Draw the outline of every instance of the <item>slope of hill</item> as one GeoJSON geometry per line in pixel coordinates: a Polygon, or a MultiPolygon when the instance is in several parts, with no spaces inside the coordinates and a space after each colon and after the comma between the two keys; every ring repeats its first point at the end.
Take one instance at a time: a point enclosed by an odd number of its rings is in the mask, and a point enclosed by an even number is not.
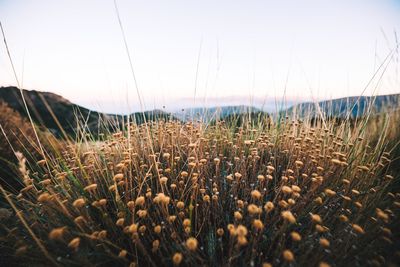
{"type": "Polygon", "coordinates": [[[357,96],[321,101],[317,103],[309,102],[302,103],[289,108],[283,112],[289,115],[296,114],[301,117],[307,116],[312,117],[318,116],[320,112],[326,117],[334,117],[343,118],[349,116],[353,118],[364,116],[371,108],[371,112],[375,114],[392,110],[400,107],[400,94],[390,94],[392,95],[368,96],[357,96]],[[317,110],[317,106],[319,106],[319,111],[317,110]]]}
{"type": "MultiPolygon", "coordinates": [[[[61,127],[69,135],[75,135],[78,124],[79,126],[85,125],[92,134],[96,134],[102,126],[107,125],[107,127],[119,127],[123,121],[123,116],[119,115],[102,113],[90,110],[81,106],[74,104],[60,96],[56,94],[47,92],[41,92],[33,90],[22,90],[28,107],[33,120],[38,124],[48,129],[56,135],[61,137],[62,133],[61,127]]],[[[11,108],[20,113],[22,117],[27,118],[28,116],[21,97],[21,91],[16,87],[0,87],[0,100],[4,101],[11,108]]],[[[147,120],[162,119],[176,119],[171,115],[159,110],[143,112],[147,120]]],[[[130,114],[138,124],[143,123],[143,114],[140,112],[130,114]]]]}

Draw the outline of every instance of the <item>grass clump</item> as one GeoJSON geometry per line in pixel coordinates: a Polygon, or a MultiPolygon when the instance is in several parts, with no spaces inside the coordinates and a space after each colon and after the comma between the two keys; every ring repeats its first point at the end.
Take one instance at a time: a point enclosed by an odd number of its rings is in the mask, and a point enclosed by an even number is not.
{"type": "Polygon", "coordinates": [[[347,121],[340,124],[327,122],[319,123],[284,118],[273,123],[271,118],[266,124],[242,121],[240,127],[219,120],[212,124],[190,122],[164,121],[149,122],[145,125],[128,124],[124,129],[112,134],[105,134],[101,141],[95,142],[84,136],[80,142],[66,144],[61,152],[32,164],[23,189],[16,195],[3,190],[9,210],[18,215],[18,221],[3,217],[2,242],[14,263],[48,264],[66,266],[100,265],[137,266],[183,266],[194,265],[227,266],[264,266],[297,265],[317,266],[350,265],[354,266],[385,265],[395,261],[398,242],[396,234],[400,203],[400,193],[391,190],[397,174],[390,172],[391,157],[383,137],[371,147],[369,138],[363,138],[365,127],[349,126],[347,121]]]}

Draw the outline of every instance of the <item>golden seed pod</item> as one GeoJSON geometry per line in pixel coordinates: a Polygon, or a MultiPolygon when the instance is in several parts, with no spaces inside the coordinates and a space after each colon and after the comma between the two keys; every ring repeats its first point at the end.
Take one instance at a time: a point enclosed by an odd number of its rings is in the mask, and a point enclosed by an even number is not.
{"type": "Polygon", "coordinates": [[[73,206],[76,208],[80,208],[84,206],[86,203],[86,201],[82,198],[78,198],[80,199],[76,199],[73,203],[73,206]]]}
{"type": "Polygon", "coordinates": [[[158,234],[160,233],[162,229],[160,225],[158,225],[154,227],[154,231],[157,235],[158,234]]]}
{"type": "Polygon", "coordinates": [[[91,192],[96,190],[97,188],[97,184],[95,183],[90,185],[89,185],[85,187],[84,186],[84,191],[91,192]]]}
{"type": "Polygon", "coordinates": [[[61,227],[53,229],[52,229],[49,234],[49,239],[54,240],[62,240],[63,238],[63,236],[66,230],[66,227],[61,227]]]}
{"type": "Polygon", "coordinates": [[[262,209],[257,206],[253,204],[249,204],[251,205],[248,205],[247,209],[250,215],[256,215],[261,213],[262,211],[262,209]]]}
{"type": "Polygon", "coordinates": [[[264,226],[261,220],[257,219],[256,218],[253,222],[253,227],[257,230],[261,230],[265,227],[264,226]]]}
{"type": "Polygon", "coordinates": [[[295,242],[301,241],[302,237],[301,236],[298,232],[292,231],[294,232],[290,232],[292,233],[290,234],[293,241],[297,241],[295,242]]]}
{"type": "Polygon", "coordinates": [[[236,234],[239,236],[245,236],[249,233],[248,232],[247,228],[243,225],[238,225],[238,227],[236,229],[236,234]]]}
{"type": "Polygon", "coordinates": [[[294,255],[291,251],[287,249],[288,250],[284,250],[282,255],[284,260],[288,262],[290,262],[294,261],[294,255]]]}
{"type": "Polygon", "coordinates": [[[100,239],[105,239],[107,236],[107,231],[105,230],[103,230],[99,232],[98,237],[100,239]]]}
{"type": "Polygon", "coordinates": [[[121,181],[124,177],[125,176],[121,173],[119,173],[117,174],[113,177],[114,182],[115,181],[116,182],[121,181]]]}
{"type": "Polygon", "coordinates": [[[179,265],[182,261],[183,260],[183,256],[182,254],[177,252],[177,253],[174,254],[172,258],[172,261],[174,265],[179,265]]]}
{"type": "Polygon", "coordinates": [[[168,179],[168,178],[164,176],[160,178],[160,183],[164,185],[167,183],[168,179]]]}
{"type": "Polygon", "coordinates": [[[293,214],[289,211],[283,211],[282,210],[281,215],[285,221],[286,221],[292,224],[296,223],[296,219],[293,214]]]}
{"type": "Polygon", "coordinates": [[[288,186],[283,186],[282,188],[282,192],[285,194],[291,194],[292,193],[292,189],[288,186]]]}
{"type": "Polygon", "coordinates": [[[274,204],[270,201],[268,201],[264,206],[264,210],[268,213],[272,211],[274,208],[274,204]]]}
{"type": "Polygon", "coordinates": [[[184,219],[183,221],[183,225],[184,227],[188,227],[191,226],[191,223],[190,219],[184,219]]]}
{"type": "Polygon", "coordinates": [[[143,206],[145,203],[145,198],[142,196],[140,196],[136,198],[135,203],[136,206],[143,206]]]}
{"type": "Polygon", "coordinates": [[[222,235],[223,237],[224,232],[225,231],[221,228],[218,228],[217,231],[217,235],[221,237],[222,235]]]}
{"type": "Polygon", "coordinates": [[[248,242],[246,237],[244,236],[238,236],[237,241],[239,246],[243,246],[247,245],[248,242]]]}
{"type": "Polygon", "coordinates": [[[310,214],[312,222],[320,224],[322,223],[322,221],[321,217],[317,214],[312,214],[312,213],[310,214]]]}
{"type": "Polygon", "coordinates": [[[239,211],[235,211],[234,214],[234,218],[237,220],[242,220],[242,215],[239,211]]]}
{"type": "Polygon", "coordinates": [[[191,237],[186,240],[186,244],[187,248],[191,251],[195,251],[197,248],[198,242],[196,238],[192,237],[191,237]]]}
{"type": "Polygon", "coordinates": [[[180,201],[179,202],[178,201],[176,205],[178,209],[184,209],[184,205],[185,207],[184,202],[180,201]]]}
{"type": "Polygon", "coordinates": [[[261,194],[258,190],[253,190],[251,193],[251,197],[254,199],[260,199],[262,195],[261,194]]]}
{"type": "Polygon", "coordinates": [[[319,267],[330,267],[330,265],[328,263],[324,262],[320,262],[319,265],[319,267]]]}
{"type": "Polygon", "coordinates": [[[37,197],[38,202],[42,202],[42,203],[50,201],[52,197],[49,193],[45,192],[45,193],[40,194],[38,198],[37,197]]]}
{"type": "Polygon", "coordinates": [[[319,243],[321,246],[326,248],[330,246],[330,243],[328,239],[324,238],[320,238],[319,241],[319,243]]]}
{"type": "Polygon", "coordinates": [[[125,258],[127,254],[127,251],[125,250],[121,250],[118,255],[119,258],[125,258]]]}
{"type": "Polygon", "coordinates": [[[352,227],[355,232],[361,234],[365,234],[365,232],[363,228],[357,224],[353,224],[352,227]]]}
{"type": "Polygon", "coordinates": [[[73,239],[69,242],[68,247],[72,249],[77,250],[80,244],[80,239],[81,238],[77,237],[73,239]]]}
{"type": "Polygon", "coordinates": [[[348,220],[347,216],[346,216],[342,214],[342,215],[339,216],[339,220],[342,222],[348,222],[348,220]]]}
{"type": "Polygon", "coordinates": [[[147,227],[145,225],[141,225],[138,230],[140,231],[138,232],[143,234],[147,229],[147,227]]]}
{"type": "Polygon", "coordinates": [[[136,224],[131,224],[129,227],[129,232],[132,233],[136,233],[138,229],[138,225],[136,224]]]}
{"type": "Polygon", "coordinates": [[[116,225],[122,227],[124,225],[125,219],[123,218],[119,218],[116,223],[116,225]]]}
{"type": "Polygon", "coordinates": [[[325,189],[324,191],[327,196],[331,197],[336,195],[336,192],[330,189],[325,189]]]}

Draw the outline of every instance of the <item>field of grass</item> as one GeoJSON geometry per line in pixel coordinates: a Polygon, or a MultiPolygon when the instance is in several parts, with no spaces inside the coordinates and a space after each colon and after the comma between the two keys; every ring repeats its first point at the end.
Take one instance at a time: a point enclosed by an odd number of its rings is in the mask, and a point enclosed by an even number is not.
{"type": "Polygon", "coordinates": [[[223,266],[388,266],[397,264],[400,258],[399,219],[400,206],[399,175],[399,112],[352,121],[320,120],[242,116],[209,123],[156,120],[138,125],[127,119],[123,127],[113,132],[106,130],[97,137],[82,132],[73,140],[59,140],[57,145],[44,145],[44,155],[38,148],[37,140],[31,140],[36,152],[27,155],[27,147],[18,147],[18,180],[23,188],[17,191],[1,188],[0,231],[0,245],[2,266],[223,266]]]}

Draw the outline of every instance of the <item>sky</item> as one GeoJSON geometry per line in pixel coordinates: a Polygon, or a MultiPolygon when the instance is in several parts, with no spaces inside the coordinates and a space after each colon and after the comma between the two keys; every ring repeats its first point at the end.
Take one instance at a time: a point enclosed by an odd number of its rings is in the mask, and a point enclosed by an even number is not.
{"type": "MultiPolygon", "coordinates": [[[[20,84],[22,88],[54,92],[77,104],[99,111],[115,113],[124,113],[154,108],[176,110],[185,107],[239,104],[261,106],[285,99],[290,102],[312,101],[364,94],[387,94],[400,92],[400,81],[398,77],[399,58],[396,33],[400,31],[400,1],[388,0],[308,0],[300,1],[222,0],[182,1],[172,0],[164,1],[116,0],[137,84],[136,88],[113,0],[0,0],[0,16],[20,84]],[[144,105],[139,104],[138,92],[144,105]]],[[[4,44],[0,42],[0,86],[17,85],[4,44]]]]}

